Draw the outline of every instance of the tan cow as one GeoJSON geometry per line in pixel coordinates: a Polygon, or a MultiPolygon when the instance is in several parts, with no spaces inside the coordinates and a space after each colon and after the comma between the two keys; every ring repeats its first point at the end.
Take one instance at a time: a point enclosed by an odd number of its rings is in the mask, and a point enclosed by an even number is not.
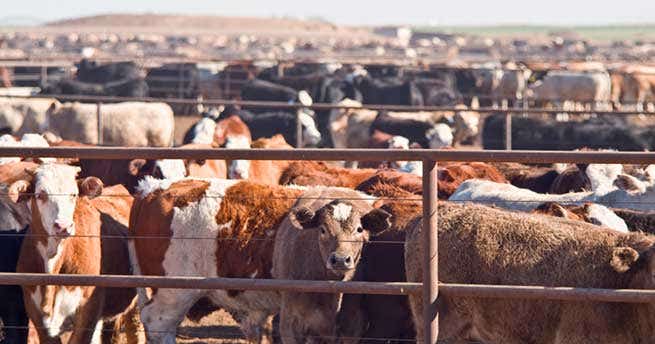
{"type": "MultiPolygon", "coordinates": [[[[59,164],[44,164],[31,171],[28,178],[15,181],[9,188],[9,195],[15,201],[30,201],[32,217],[28,234],[23,243],[16,272],[60,274],[130,274],[126,237],[128,214],[133,199],[124,187],[119,186],[103,190],[102,182],[98,178],[91,177],[78,181],[74,180],[80,168],[59,164]],[[112,238],[99,239],[101,234],[112,238]],[[99,199],[91,199],[100,195],[104,196],[99,199]]],[[[70,343],[100,343],[104,321],[113,321],[129,309],[135,294],[135,289],[64,286],[24,286],[23,291],[27,313],[35,325],[41,343],[57,342],[63,333],[72,328],[70,343]]],[[[132,328],[132,341],[137,341],[136,329],[132,328]]]]}
{"type": "MultiPolygon", "coordinates": [[[[470,204],[460,205],[444,202],[439,205],[439,282],[446,283],[556,286],[591,288],[629,289],[653,289],[655,285],[653,276],[655,240],[652,236],[637,233],[625,234],[580,222],[534,214],[523,214],[470,204]]],[[[652,304],[554,301],[452,297],[442,294],[439,303],[441,311],[439,339],[447,342],[520,343],[648,343],[655,337],[651,314],[655,311],[652,304]]],[[[423,251],[422,222],[419,218],[410,225],[405,244],[405,261],[408,281],[421,283],[423,251]]],[[[410,300],[419,340],[423,339],[423,320],[421,295],[412,295],[410,300]]]]}
{"type": "MultiPolygon", "coordinates": [[[[272,274],[274,278],[283,279],[314,280],[339,280],[346,281],[352,279],[361,255],[364,243],[368,241],[369,237],[389,228],[389,214],[372,206],[374,198],[352,190],[343,188],[315,188],[307,191],[299,198],[289,216],[280,226],[275,239],[272,274]]],[[[282,292],[282,301],[280,311],[280,333],[285,344],[325,341],[337,335],[336,322],[341,302],[342,294],[307,294],[292,292],[282,292]],[[310,336],[315,336],[321,339],[315,340],[310,336]]]]}

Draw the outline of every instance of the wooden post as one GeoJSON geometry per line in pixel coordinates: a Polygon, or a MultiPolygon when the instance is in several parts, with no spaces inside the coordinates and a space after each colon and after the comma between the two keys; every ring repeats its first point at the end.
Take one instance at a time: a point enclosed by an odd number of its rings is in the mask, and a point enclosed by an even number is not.
{"type": "Polygon", "coordinates": [[[437,306],[438,290],[438,248],[437,185],[437,162],[430,160],[423,160],[423,249],[424,247],[423,256],[423,304],[424,328],[424,343],[429,344],[436,344],[438,336],[439,322],[437,306]]]}
{"type": "Polygon", "coordinates": [[[101,102],[97,102],[96,104],[97,108],[97,127],[98,141],[98,145],[103,145],[103,123],[101,111],[101,102]]]}

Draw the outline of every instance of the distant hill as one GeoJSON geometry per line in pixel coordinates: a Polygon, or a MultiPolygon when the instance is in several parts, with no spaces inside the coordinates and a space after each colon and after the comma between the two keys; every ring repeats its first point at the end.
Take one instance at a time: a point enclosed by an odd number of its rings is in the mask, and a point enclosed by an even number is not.
{"type": "Polygon", "coordinates": [[[122,31],[168,31],[177,32],[181,31],[216,32],[242,31],[246,32],[295,31],[329,32],[342,31],[342,28],[322,20],[307,20],[288,18],[227,17],[207,15],[174,15],[152,14],[110,14],[60,20],[46,23],[45,27],[56,29],[68,28],[91,29],[116,29],[122,31]]]}
{"type": "Polygon", "coordinates": [[[10,16],[6,17],[0,17],[0,26],[5,27],[33,26],[41,25],[44,21],[41,19],[35,17],[19,16],[10,16]]]}

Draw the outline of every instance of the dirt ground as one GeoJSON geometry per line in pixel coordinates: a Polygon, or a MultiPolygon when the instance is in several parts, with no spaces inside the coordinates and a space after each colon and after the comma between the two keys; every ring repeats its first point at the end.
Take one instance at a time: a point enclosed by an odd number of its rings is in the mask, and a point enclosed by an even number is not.
{"type": "Polygon", "coordinates": [[[204,318],[198,323],[194,323],[186,318],[178,329],[177,343],[186,344],[202,344],[247,343],[242,334],[237,324],[227,312],[220,310],[204,318]]]}

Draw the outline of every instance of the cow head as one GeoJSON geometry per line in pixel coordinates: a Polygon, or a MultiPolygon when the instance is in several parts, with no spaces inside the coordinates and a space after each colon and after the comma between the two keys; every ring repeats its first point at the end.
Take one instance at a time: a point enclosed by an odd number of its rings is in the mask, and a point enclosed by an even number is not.
{"type": "Polygon", "coordinates": [[[102,193],[103,185],[97,177],[90,177],[79,180],[75,179],[81,168],[67,165],[47,163],[27,172],[32,177],[28,180],[18,180],[9,187],[9,194],[13,201],[32,199],[33,220],[40,220],[42,226],[49,236],[66,237],[75,234],[75,225],[73,219],[78,197],[82,196],[95,197],[102,193]]]}
{"type": "Polygon", "coordinates": [[[302,127],[302,134],[303,146],[314,146],[318,144],[321,140],[321,134],[317,128],[315,121],[313,117],[306,113],[304,109],[299,109],[298,114],[302,127]]]}
{"type": "Polygon", "coordinates": [[[374,209],[363,215],[352,203],[344,200],[335,200],[315,211],[303,206],[293,209],[290,215],[292,222],[297,222],[300,228],[307,230],[312,229],[318,230],[318,244],[321,256],[327,269],[341,278],[347,276],[348,272],[354,270],[360,258],[364,243],[368,240],[370,235],[376,235],[390,227],[390,214],[380,209],[374,209]]]}
{"type": "Polygon", "coordinates": [[[448,125],[441,123],[437,123],[434,127],[427,131],[426,136],[429,142],[429,147],[433,149],[438,149],[451,146],[453,143],[454,135],[453,137],[452,129],[448,125]]]}

